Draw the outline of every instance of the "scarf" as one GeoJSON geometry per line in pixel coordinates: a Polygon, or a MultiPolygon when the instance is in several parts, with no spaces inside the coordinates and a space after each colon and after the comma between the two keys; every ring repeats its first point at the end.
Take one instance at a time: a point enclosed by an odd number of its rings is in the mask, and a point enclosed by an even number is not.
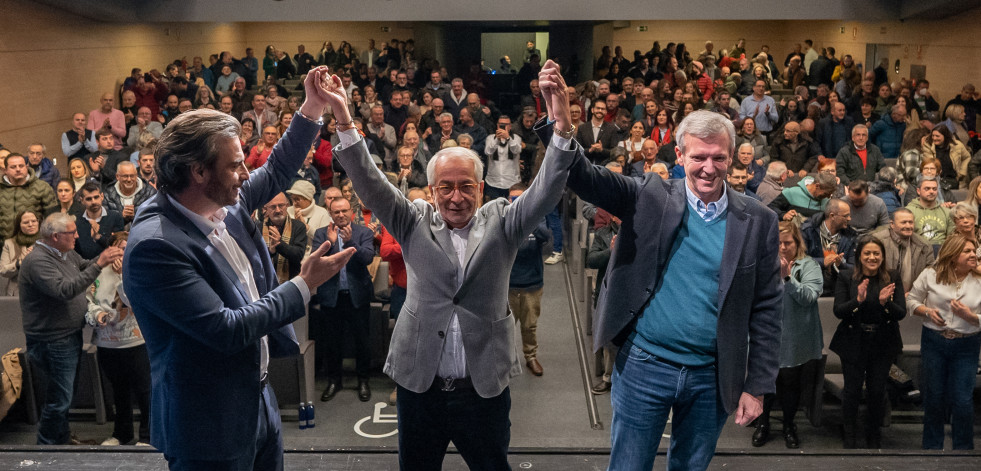
{"type": "MultiPolygon", "coordinates": [[[[277,254],[276,259],[276,269],[277,277],[281,282],[290,278],[289,273],[289,269],[286,258],[277,254]]],[[[287,216],[285,219],[283,230],[281,232],[281,243],[289,244],[292,231],[291,219],[287,216]]],[[[268,244],[270,242],[269,229],[271,222],[267,220],[266,224],[263,225],[262,239],[268,244]]]]}

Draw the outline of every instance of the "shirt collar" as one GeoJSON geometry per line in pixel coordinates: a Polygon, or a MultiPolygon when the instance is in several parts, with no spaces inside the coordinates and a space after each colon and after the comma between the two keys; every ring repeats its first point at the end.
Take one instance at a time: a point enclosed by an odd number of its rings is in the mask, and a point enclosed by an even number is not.
{"type": "Polygon", "coordinates": [[[181,204],[169,195],[167,195],[168,200],[201,231],[203,235],[207,236],[216,231],[220,232],[224,231],[224,226],[223,220],[227,213],[227,209],[223,207],[221,208],[209,218],[200,215],[190,210],[181,204]]]}
{"type": "Polygon", "coordinates": [[[725,213],[728,205],[728,199],[726,190],[723,186],[721,197],[716,201],[706,204],[694,194],[688,185],[687,180],[683,182],[685,188],[687,201],[690,207],[695,210],[698,215],[706,222],[711,222],[725,213]]]}
{"type": "MultiPolygon", "coordinates": [[[[101,209],[101,212],[98,219],[95,219],[97,222],[101,220],[101,218],[107,215],[107,210],[104,205],[101,209]]],[[[93,219],[89,217],[87,211],[83,211],[82,213],[83,217],[90,221],[94,220],[93,219]]]]}
{"type": "Polygon", "coordinates": [[[45,243],[41,240],[36,241],[36,245],[40,245],[46,248],[59,257],[63,260],[67,260],[67,253],[59,250],[45,243]]]}

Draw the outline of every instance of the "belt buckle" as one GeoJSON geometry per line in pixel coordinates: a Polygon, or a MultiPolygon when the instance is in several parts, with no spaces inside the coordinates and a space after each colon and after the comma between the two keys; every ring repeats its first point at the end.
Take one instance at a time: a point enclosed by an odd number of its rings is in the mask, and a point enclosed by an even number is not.
{"type": "Polygon", "coordinates": [[[443,382],[443,386],[441,388],[442,391],[449,392],[454,391],[456,388],[455,384],[456,378],[449,377],[441,378],[443,382]]]}
{"type": "Polygon", "coordinates": [[[959,338],[959,336],[957,332],[951,329],[946,329],[942,332],[942,336],[947,339],[950,340],[954,339],[959,338]]]}

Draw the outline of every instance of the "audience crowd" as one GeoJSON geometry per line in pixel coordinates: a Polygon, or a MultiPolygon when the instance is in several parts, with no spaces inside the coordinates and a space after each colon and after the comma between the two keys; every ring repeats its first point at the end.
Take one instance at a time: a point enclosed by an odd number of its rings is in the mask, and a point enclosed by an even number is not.
{"type": "MultiPolygon", "coordinates": [[[[710,40],[699,53],[673,42],[625,57],[621,47],[604,47],[594,66],[594,77],[569,88],[576,139],[593,163],[636,178],[684,178],[684,168],[676,164],[675,129],[692,111],[704,109],[723,114],[737,127],[737,149],[727,175],[729,187],[772,209],[781,218],[779,247],[785,288],[783,335],[776,397],[768,397],[751,443],[761,447],[769,436],[769,412],[777,399],[782,407],[786,446],[800,447],[794,416],[800,401],[803,368],[819,360],[825,346],[840,356],[845,379],[843,445],[878,447],[887,380],[913,390],[894,364],[904,342],[922,345],[924,368],[919,385],[925,410],[923,448],[942,448],[945,410],[953,410],[954,449],[973,447],[972,395],[981,345],[978,216],[981,187],[981,145],[977,136],[981,94],[969,83],[942,105],[924,78],[887,82],[884,65],[866,71],[851,55],[805,41],[778,63],[768,48],[739,42],[717,51],[710,40]],[[842,320],[830,346],[823,345],[817,302],[820,296],[834,297],[834,315],[842,320]],[[923,317],[923,338],[900,338],[897,323],[906,315],[923,317]],[[857,411],[864,383],[869,411],[864,443],[857,440],[857,411]]],[[[118,90],[103,94],[96,108],[72,115],[58,153],[37,142],[22,150],[1,150],[4,177],[0,185],[0,274],[8,280],[5,295],[29,295],[41,289],[20,267],[39,241],[59,238],[41,224],[49,214],[73,214],[77,237],[73,250],[83,259],[97,261],[101,271],[81,267],[89,284],[88,307],[75,315],[97,328],[94,340],[114,389],[135,392],[141,410],[149,407],[146,352],[120,283],[121,259],[102,256],[106,248],[126,246],[126,232],[141,204],[156,194],[155,141],[175,116],[193,109],[213,108],[241,120],[241,146],[250,170],[263,165],[300,107],[302,87],[289,88],[315,65],[326,65],[341,75],[355,126],[363,133],[376,165],[403,194],[432,203],[425,167],[434,153],[448,146],[468,147],[484,158],[485,198],[517,198],[536,174],[545,149],[532,128],[547,112],[536,78],[543,54],[529,41],[520,65],[503,56],[496,74],[512,74],[520,100],[504,108],[488,77],[491,69],[476,62],[461,76],[451,76],[435,59],[415,57],[413,40],[392,40],[377,50],[373,39],[359,52],[346,40],[336,48],[330,40],[310,51],[300,44],[293,55],[269,44],[260,60],[249,47],[240,59],[227,52],[167,64],[163,71],[134,68],[118,90]],[[52,156],[66,159],[68,174],[63,176],[52,162],[52,156]]],[[[318,368],[331,381],[320,399],[331,400],[341,390],[340,338],[355,338],[359,400],[370,400],[368,307],[379,284],[388,285],[394,317],[405,298],[405,270],[399,246],[360,200],[331,151],[340,141],[330,112],[290,190],[269,202],[256,217],[282,281],[297,274],[302,258],[323,240],[358,247],[344,275],[322,286],[311,304],[311,337],[320,342],[318,368]],[[381,259],[389,262],[389,280],[374,280],[381,259]]],[[[563,261],[560,215],[557,207],[522,249],[512,277],[512,308],[520,311],[524,357],[533,375],[543,375],[535,333],[543,281],[536,257],[546,245],[551,251],[547,265],[563,261]]],[[[602,274],[615,244],[620,222],[601,209],[586,205],[584,213],[596,234],[586,262],[602,274]]],[[[103,445],[149,440],[145,423],[134,433],[131,414],[118,414],[115,432],[103,445]]],[[[614,353],[604,348],[604,373],[592,392],[607,393],[614,353]]],[[[50,339],[49,325],[35,319],[27,336],[50,339]]],[[[83,323],[57,327],[59,335],[79,334],[83,323]]],[[[116,407],[132,410],[129,396],[116,407]]]]}

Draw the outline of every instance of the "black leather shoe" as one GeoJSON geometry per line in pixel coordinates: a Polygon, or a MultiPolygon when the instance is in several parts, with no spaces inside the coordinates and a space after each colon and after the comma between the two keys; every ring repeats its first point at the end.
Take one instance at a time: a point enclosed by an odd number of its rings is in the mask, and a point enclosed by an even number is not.
{"type": "Polygon", "coordinates": [[[596,395],[600,395],[605,394],[611,390],[612,383],[605,381],[601,380],[595,384],[591,389],[592,393],[596,395]]]}
{"type": "Polygon", "coordinates": [[[756,429],[753,434],[752,439],[752,445],[755,447],[761,447],[765,445],[769,439],[770,427],[769,423],[761,420],[757,424],[756,429]]]}
{"type": "Polygon", "coordinates": [[[320,399],[323,403],[331,400],[341,388],[340,384],[336,383],[329,383],[328,387],[323,392],[320,399]]]}
{"type": "Polygon", "coordinates": [[[358,390],[358,397],[361,402],[368,402],[371,398],[371,391],[367,381],[359,381],[358,390]]]}
{"type": "Polygon", "coordinates": [[[789,424],[784,426],[783,434],[784,436],[786,447],[790,449],[795,449],[799,448],[799,439],[797,435],[797,429],[795,424],[789,424]]]}

